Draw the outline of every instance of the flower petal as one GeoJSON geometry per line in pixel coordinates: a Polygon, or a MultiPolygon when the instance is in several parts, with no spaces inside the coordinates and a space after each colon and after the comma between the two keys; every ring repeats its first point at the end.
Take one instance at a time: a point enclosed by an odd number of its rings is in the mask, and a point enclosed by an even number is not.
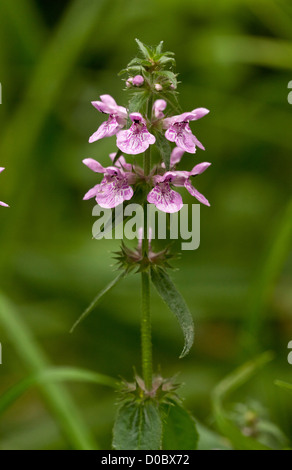
{"type": "MultiPolygon", "coordinates": [[[[120,168],[124,169],[128,171],[130,171],[132,170],[132,166],[131,164],[126,162],[125,158],[122,154],[117,160],[114,165],[120,168]]],[[[112,161],[113,162],[115,158],[117,153],[113,152],[115,153],[111,153],[109,156],[112,161]]]]}
{"type": "Polygon", "coordinates": [[[117,146],[123,153],[136,155],[144,152],[149,146],[149,145],[154,143],[156,139],[154,135],[150,134],[145,125],[140,131],[136,131],[132,126],[129,130],[121,131],[117,134],[117,143],[116,141],[117,146]]]}
{"type": "Polygon", "coordinates": [[[194,119],[190,119],[192,120],[196,120],[200,119],[206,115],[210,112],[208,109],[204,108],[196,108],[198,109],[194,109],[191,113],[196,116],[195,117],[194,119]]]}
{"type": "Polygon", "coordinates": [[[185,183],[185,187],[191,195],[195,197],[198,201],[205,205],[210,206],[210,205],[209,201],[205,198],[205,196],[200,193],[196,188],[194,188],[189,180],[188,179],[185,183]]]}
{"type": "Polygon", "coordinates": [[[116,117],[112,116],[110,116],[108,120],[105,122],[103,122],[96,132],[89,137],[89,142],[91,143],[101,139],[105,137],[110,137],[116,134],[123,126],[117,121],[116,117]]]}
{"type": "Polygon", "coordinates": [[[203,150],[205,150],[205,148],[202,143],[198,140],[196,136],[192,134],[192,136],[194,144],[203,150]]]}
{"type": "Polygon", "coordinates": [[[162,99],[159,99],[155,101],[152,110],[153,108],[153,112],[156,119],[161,119],[164,117],[164,113],[163,112],[165,109],[167,105],[166,101],[162,99]]]}
{"type": "Polygon", "coordinates": [[[157,184],[147,196],[147,201],[153,204],[160,210],[164,212],[173,213],[178,212],[182,208],[183,204],[181,195],[175,191],[170,188],[169,183],[165,183],[157,184]]]}
{"type": "Polygon", "coordinates": [[[93,159],[90,158],[82,160],[84,161],[82,162],[93,171],[99,173],[104,173],[105,171],[105,169],[100,163],[93,159]]]}
{"type": "Polygon", "coordinates": [[[166,139],[172,142],[176,142],[175,141],[177,137],[177,132],[174,126],[170,126],[165,133],[165,135],[166,139]]]}
{"type": "Polygon", "coordinates": [[[126,180],[121,181],[119,180],[114,180],[111,182],[103,181],[99,186],[98,192],[96,195],[96,202],[103,208],[113,208],[120,204],[126,200],[128,200],[132,198],[134,192],[132,188],[127,184],[126,180]]]}
{"type": "Polygon", "coordinates": [[[96,185],[87,192],[83,198],[83,200],[87,200],[92,198],[95,197],[99,190],[100,184],[98,184],[96,185]]]}
{"type": "Polygon", "coordinates": [[[99,111],[107,114],[111,114],[118,106],[115,100],[109,95],[105,94],[100,96],[101,101],[92,101],[91,104],[99,111]]]}
{"type": "Polygon", "coordinates": [[[172,150],[170,158],[170,166],[171,168],[177,164],[178,163],[179,163],[184,153],[185,153],[184,150],[178,147],[176,147],[172,150]]]}
{"type": "Polygon", "coordinates": [[[178,133],[177,133],[175,141],[176,145],[185,151],[192,154],[196,153],[196,144],[193,138],[194,137],[192,133],[188,132],[185,129],[178,133]]]}
{"type": "Polygon", "coordinates": [[[137,121],[142,124],[146,126],[146,122],[145,120],[141,114],[142,113],[135,112],[133,114],[132,112],[129,116],[132,121],[133,122],[137,121]]]}
{"type": "Polygon", "coordinates": [[[198,175],[204,172],[204,171],[212,164],[208,162],[205,162],[198,164],[190,171],[190,175],[193,176],[198,175]]]}

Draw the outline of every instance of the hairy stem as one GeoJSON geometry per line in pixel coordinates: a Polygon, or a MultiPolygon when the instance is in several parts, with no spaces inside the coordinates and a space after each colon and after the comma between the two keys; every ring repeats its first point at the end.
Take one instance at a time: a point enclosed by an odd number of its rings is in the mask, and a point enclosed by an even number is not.
{"type": "Polygon", "coordinates": [[[150,300],[150,276],[148,271],[144,271],[141,275],[142,285],[142,307],[141,330],[142,359],[142,367],[143,377],[147,391],[152,388],[152,352],[151,329],[150,300]]]}
{"type": "MultiPolygon", "coordinates": [[[[152,351],[151,328],[150,299],[150,275],[148,270],[141,273],[142,291],[142,307],[141,330],[142,363],[143,378],[148,391],[152,388],[152,351]]],[[[147,202],[144,203],[144,235],[142,243],[142,248],[143,256],[147,259],[149,250],[148,239],[147,202]]],[[[150,147],[145,151],[143,161],[144,165],[144,174],[146,177],[150,174],[151,166],[151,148],[150,147]]],[[[148,101],[147,114],[148,121],[151,122],[153,100],[151,96],[148,101]]]]}

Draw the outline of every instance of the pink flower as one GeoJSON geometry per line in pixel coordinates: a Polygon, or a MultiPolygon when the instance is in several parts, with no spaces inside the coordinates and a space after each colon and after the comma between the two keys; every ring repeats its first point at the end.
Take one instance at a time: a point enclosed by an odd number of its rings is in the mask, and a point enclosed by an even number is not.
{"type": "Polygon", "coordinates": [[[162,99],[159,99],[154,102],[152,111],[156,119],[160,119],[164,118],[164,114],[163,112],[165,109],[167,105],[166,101],[162,99]]]}
{"type": "Polygon", "coordinates": [[[144,81],[144,80],[143,76],[139,75],[137,75],[133,77],[131,82],[134,86],[138,86],[138,87],[143,85],[144,81]]]}
{"type": "Polygon", "coordinates": [[[89,142],[91,143],[96,141],[105,137],[110,137],[114,135],[119,131],[126,125],[127,119],[127,112],[126,108],[117,105],[114,99],[109,95],[101,95],[100,97],[101,101],[93,101],[92,105],[99,111],[106,114],[109,114],[109,118],[106,122],[102,123],[96,132],[90,137],[89,142]]]}
{"type": "Polygon", "coordinates": [[[173,213],[178,211],[182,208],[183,204],[181,195],[172,189],[170,185],[178,187],[185,187],[191,195],[195,197],[200,202],[205,205],[210,206],[210,204],[206,198],[191,184],[191,177],[203,173],[211,164],[206,161],[195,166],[190,172],[186,171],[169,171],[162,175],[155,175],[153,178],[155,185],[151,192],[147,195],[147,201],[154,204],[158,209],[164,212],[173,213]]]}
{"type": "Polygon", "coordinates": [[[188,112],[168,118],[164,119],[163,123],[163,127],[166,129],[165,136],[170,142],[175,142],[178,147],[189,153],[196,153],[196,146],[200,147],[201,149],[205,150],[203,146],[197,138],[193,135],[189,125],[189,121],[198,120],[210,112],[204,108],[199,108],[189,112],[188,112]]]}
{"type": "MultiPolygon", "coordinates": [[[[0,206],[6,207],[10,207],[5,203],[0,201],[0,206]]],[[[5,168],[1,167],[0,168],[0,174],[3,170],[4,171],[5,168]]]]}
{"type": "Polygon", "coordinates": [[[136,155],[144,152],[148,148],[150,144],[154,144],[155,140],[155,136],[150,133],[147,129],[145,120],[140,113],[133,113],[129,116],[133,123],[129,130],[120,131],[117,135],[117,146],[123,153],[136,155]]]}
{"type": "Polygon", "coordinates": [[[132,198],[134,192],[130,185],[136,182],[136,176],[133,172],[124,171],[122,168],[123,157],[119,157],[118,161],[121,167],[115,166],[111,166],[104,168],[100,163],[95,160],[90,158],[83,160],[83,163],[93,171],[98,173],[102,173],[104,176],[100,184],[97,184],[86,193],[83,199],[86,200],[95,197],[97,203],[103,208],[113,208],[120,204],[124,201],[132,198]]]}

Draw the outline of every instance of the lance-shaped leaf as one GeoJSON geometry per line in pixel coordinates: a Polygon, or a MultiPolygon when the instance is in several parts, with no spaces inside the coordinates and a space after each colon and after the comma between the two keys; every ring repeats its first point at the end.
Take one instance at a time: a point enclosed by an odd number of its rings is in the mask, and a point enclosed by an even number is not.
{"type": "Polygon", "coordinates": [[[152,57],[153,53],[153,52],[149,46],[147,46],[140,41],[140,40],[136,38],[135,40],[140,50],[144,56],[147,59],[152,57]]]}
{"type": "Polygon", "coordinates": [[[127,273],[127,270],[123,270],[125,271],[120,272],[118,276],[115,278],[103,289],[98,294],[91,303],[74,324],[71,329],[70,332],[72,333],[77,326],[79,324],[89,315],[105,295],[111,291],[117,284],[120,280],[124,278],[127,273]]]}
{"type": "Polygon", "coordinates": [[[169,308],[174,314],[178,320],[183,331],[185,343],[183,350],[179,358],[181,358],[188,354],[193,343],[194,337],[194,325],[192,316],[183,298],[174,285],[172,281],[166,272],[166,271],[158,267],[153,267],[151,270],[151,279],[157,291],[169,308]]]}
{"type": "Polygon", "coordinates": [[[123,404],[118,411],[113,431],[113,448],[116,450],[157,450],[161,449],[162,435],[162,423],[160,414],[158,409],[158,405],[154,402],[149,400],[142,403],[134,402],[134,401],[123,404]]]}
{"type": "Polygon", "coordinates": [[[37,385],[49,383],[54,383],[66,381],[74,381],[87,382],[116,388],[116,382],[113,378],[91,371],[86,370],[84,369],[68,367],[55,367],[45,369],[22,380],[14,385],[3,394],[0,398],[0,415],[10,407],[19,398],[29,389],[34,386],[37,385]]]}
{"type": "Polygon", "coordinates": [[[197,448],[199,436],[194,419],[186,409],[181,404],[174,400],[172,400],[165,404],[160,405],[160,409],[163,421],[163,442],[162,444],[163,450],[196,450],[197,448]]]}
{"type": "Polygon", "coordinates": [[[160,42],[156,47],[155,53],[157,54],[161,54],[162,53],[163,45],[163,43],[165,42],[161,41],[160,42]]]}
{"type": "Polygon", "coordinates": [[[283,389],[292,393],[292,384],[279,380],[277,380],[273,383],[279,387],[283,389]]]}
{"type": "Polygon", "coordinates": [[[166,79],[176,88],[177,86],[177,81],[176,74],[171,71],[165,70],[158,71],[155,75],[162,77],[166,79]]]}
{"type": "Polygon", "coordinates": [[[156,139],[156,145],[158,149],[163,161],[165,165],[166,170],[169,170],[170,166],[171,147],[168,140],[160,133],[162,132],[156,131],[158,132],[154,132],[156,139]]]}
{"type": "Polygon", "coordinates": [[[129,102],[128,108],[130,113],[136,112],[140,112],[147,101],[149,96],[149,94],[147,91],[143,90],[144,91],[138,91],[133,94],[129,102]]]}

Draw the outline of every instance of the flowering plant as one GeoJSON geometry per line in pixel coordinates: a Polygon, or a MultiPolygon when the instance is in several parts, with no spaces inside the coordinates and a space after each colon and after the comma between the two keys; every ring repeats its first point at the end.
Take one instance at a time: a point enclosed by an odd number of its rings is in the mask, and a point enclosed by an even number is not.
{"type": "Polygon", "coordinates": [[[185,439],[190,449],[195,449],[198,437],[195,422],[185,409],[176,391],[178,386],[173,379],[165,379],[158,375],[153,375],[151,335],[150,292],[151,280],[159,294],[178,320],[183,331],[185,344],[180,357],[184,357],[190,350],[193,343],[194,329],[192,316],[184,300],[175,287],[168,273],[170,254],[168,247],[157,253],[152,250],[151,230],[147,222],[147,203],[155,205],[157,209],[166,213],[179,212],[183,205],[182,195],[173,188],[183,187],[202,204],[209,206],[209,201],[193,186],[193,180],[210,166],[209,162],[196,163],[190,171],[176,169],[185,153],[194,155],[198,148],[204,150],[204,146],[192,132],[190,122],[204,117],[209,111],[203,107],[187,112],[181,112],[177,97],[177,76],[174,71],[175,61],[172,53],[162,51],[162,41],[156,48],[148,47],[136,39],[142,57],[133,59],[121,73],[126,75],[125,84],[130,97],[127,108],[119,105],[109,94],[100,95],[100,101],[93,101],[92,105],[100,112],[109,116],[91,136],[88,142],[93,143],[103,138],[116,136],[116,151],[110,155],[112,165],[105,167],[90,157],[82,161],[90,170],[102,175],[102,179],[84,195],[84,200],[94,198],[101,208],[112,209],[121,204],[139,200],[144,207],[144,226],[140,231],[140,238],[137,249],[130,249],[123,241],[121,249],[116,255],[120,271],[119,275],[97,297],[76,323],[73,328],[91,312],[101,298],[132,270],[141,274],[142,294],[141,339],[142,357],[142,377],[136,375],[133,383],[123,382],[121,386],[121,401],[114,428],[113,445],[115,449],[178,449],[185,439]],[[155,144],[159,152],[159,161],[152,163],[151,150],[155,144]],[[176,428],[179,421],[185,432],[181,433],[176,428]]]}

